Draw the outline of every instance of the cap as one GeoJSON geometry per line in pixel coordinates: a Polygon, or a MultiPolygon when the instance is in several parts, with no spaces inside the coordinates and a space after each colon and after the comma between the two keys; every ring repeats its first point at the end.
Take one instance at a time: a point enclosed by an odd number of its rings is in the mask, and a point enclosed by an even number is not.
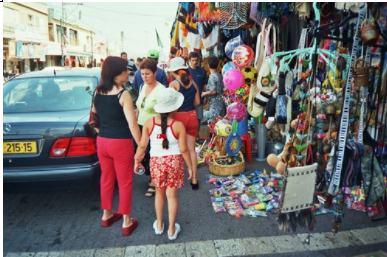
{"type": "Polygon", "coordinates": [[[148,51],[147,57],[153,59],[157,59],[159,58],[159,54],[158,50],[154,49],[152,49],[148,51]]]}

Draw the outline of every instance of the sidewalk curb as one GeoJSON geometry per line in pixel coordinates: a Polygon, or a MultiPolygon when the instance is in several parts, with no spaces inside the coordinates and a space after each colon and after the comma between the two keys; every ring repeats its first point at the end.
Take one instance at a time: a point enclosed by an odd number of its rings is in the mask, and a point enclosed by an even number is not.
{"type": "Polygon", "coordinates": [[[358,246],[362,246],[380,243],[387,242],[387,225],[382,226],[344,231],[339,231],[336,235],[330,232],[318,233],[310,233],[310,244],[305,243],[308,233],[290,235],[249,238],[243,238],[224,240],[203,241],[182,243],[178,243],[155,245],[143,245],[117,248],[87,249],[73,251],[55,252],[44,252],[4,253],[6,257],[66,257],[70,256],[95,257],[111,256],[130,257],[134,256],[138,257],[159,256],[193,256],[198,257],[203,256],[207,257],[234,256],[244,256],[268,254],[278,254],[311,251],[327,250],[358,246]]]}

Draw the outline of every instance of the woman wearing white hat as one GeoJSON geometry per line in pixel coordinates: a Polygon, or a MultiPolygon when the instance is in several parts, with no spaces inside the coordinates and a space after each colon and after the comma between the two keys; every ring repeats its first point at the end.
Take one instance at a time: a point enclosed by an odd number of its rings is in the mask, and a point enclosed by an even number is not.
{"type": "Polygon", "coordinates": [[[147,120],[143,128],[143,133],[135,157],[135,170],[136,174],[142,163],[138,161],[144,153],[149,141],[151,145],[150,156],[150,160],[151,176],[156,188],[155,205],[157,220],[152,224],[156,235],[161,235],[164,230],[163,218],[165,197],[167,197],[168,205],[169,220],[168,239],[175,240],[180,231],[180,227],[176,220],[178,208],[178,189],[184,186],[184,167],[183,158],[188,166],[189,175],[188,179],[191,179],[192,173],[192,164],[186,141],[186,131],[184,125],[180,122],[175,120],[173,116],[178,108],[184,103],[184,96],[180,93],[171,88],[166,88],[161,91],[153,110],[161,114],[147,120]]]}
{"type": "Polygon", "coordinates": [[[195,106],[200,105],[200,99],[199,90],[197,86],[193,80],[189,75],[188,67],[185,63],[184,59],[180,57],[177,57],[170,60],[170,65],[167,71],[171,72],[172,76],[175,80],[170,83],[169,87],[174,89],[178,92],[182,93],[184,97],[184,101],[182,105],[174,116],[175,119],[183,123],[186,129],[187,133],[187,143],[189,150],[191,158],[193,170],[191,184],[192,190],[199,190],[199,183],[197,179],[197,157],[195,148],[196,142],[196,138],[198,133],[199,127],[195,106]]]}

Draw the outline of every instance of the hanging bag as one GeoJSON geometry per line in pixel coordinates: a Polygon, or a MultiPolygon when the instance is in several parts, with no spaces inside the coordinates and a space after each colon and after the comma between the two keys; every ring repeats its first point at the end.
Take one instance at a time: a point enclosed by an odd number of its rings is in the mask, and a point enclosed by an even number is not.
{"type": "Polygon", "coordinates": [[[275,26],[269,24],[265,37],[264,44],[265,44],[264,53],[264,59],[261,67],[259,71],[257,83],[258,91],[259,91],[255,96],[254,100],[254,104],[265,107],[269,99],[273,91],[274,91],[275,85],[274,81],[276,81],[277,71],[277,67],[275,63],[271,61],[271,55],[276,52],[276,33],[275,26]],[[270,38],[270,31],[273,35],[273,49],[271,49],[270,38]]]}

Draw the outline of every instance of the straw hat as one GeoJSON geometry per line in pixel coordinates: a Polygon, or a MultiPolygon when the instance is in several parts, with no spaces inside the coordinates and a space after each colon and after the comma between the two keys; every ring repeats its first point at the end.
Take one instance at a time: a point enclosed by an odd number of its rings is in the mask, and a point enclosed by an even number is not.
{"type": "Polygon", "coordinates": [[[166,71],[172,72],[177,70],[184,69],[188,69],[188,66],[185,65],[185,60],[181,57],[176,57],[172,59],[171,59],[169,64],[169,68],[166,69],[166,71]]]}
{"type": "Polygon", "coordinates": [[[169,113],[174,111],[180,108],[184,101],[184,95],[172,88],[165,88],[160,92],[160,96],[157,98],[157,102],[155,106],[154,105],[154,110],[158,113],[169,113]]]}

